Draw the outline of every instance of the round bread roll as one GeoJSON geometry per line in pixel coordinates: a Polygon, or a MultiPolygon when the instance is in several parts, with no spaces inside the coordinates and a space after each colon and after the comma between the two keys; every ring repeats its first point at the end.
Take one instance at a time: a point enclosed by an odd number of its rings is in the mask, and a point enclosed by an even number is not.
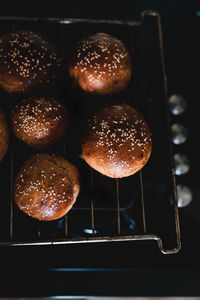
{"type": "Polygon", "coordinates": [[[144,167],[150,156],[152,148],[151,134],[148,126],[144,119],[139,112],[128,105],[123,103],[124,104],[107,105],[102,108],[89,120],[88,127],[82,139],[82,157],[91,167],[102,174],[112,178],[120,178],[129,176],[135,173],[144,167]]]}
{"type": "Polygon", "coordinates": [[[3,110],[0,107],[0,162],[3,159],[7,151],[9,143],[9,133],[7,121],[3,110]]]}
{"type": "Polygon", "coordinates": [[[72,52],[71,59],[69,65],[69,74],[74,80],[76,84],[86,92],[102,95],[118,93],[126,87],[130,81],[132,65],[130,55],[123,42],[116,38],[105,33],[98,33],[78,42],[72,52]]]}
{"type": "Polygon", "coordinates": [[[31,147],[35,148],[39,148],[46,147],[53,144],[60,139],[63,135],[66,129],[68,120],[67,113],[65,107],[54,99],[47,97],[30,97],[23,100],[18,104],[14,108],[11,112],[11,123],[13,131],[16,137],[31,147]]]}
{"type": "Polygon", "coordinates": [[[34,218],[45,221],[55,220],[64,216],[72,207],[79,193],[80,189],[79,174],[77,168],[64,158],[54,154],[42,153],[32,155],[22,166],[16,177],[14,189],[14,199],[20,210],[34,218]]]}
{"type": "Polygon", "coordinates": [[[16,32],[10,33],[1,37],[0,40],[0,86],[6,91],[10,93],[33,93],[46,84],[48,85],[52,83],[56,77],[56,73],[61,65],[61,59],[53,46],[46,40],[38,34],[31,31],[22,30],[16,32]]]}

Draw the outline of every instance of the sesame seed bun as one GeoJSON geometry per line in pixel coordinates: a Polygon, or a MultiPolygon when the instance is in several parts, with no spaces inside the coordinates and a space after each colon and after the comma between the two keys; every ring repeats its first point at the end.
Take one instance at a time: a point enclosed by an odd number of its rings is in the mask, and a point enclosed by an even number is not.
{"type": "Polygon", "coordinates": [[[47,221],[59,219],[65,215],[72,207],[79,193],[80,189],[79,174],[77,168],[64,158],[54,154],[43,153],[41,154],[34,154],[23,164],[16,177],[14,189],[14,199],[19,209],[30,216],[39,220],[47,221]]]}
{"type": "Polygon", "coordinates": [[[7,151],[9,143],[9,133],[7,121],[3,110],[0,107],[0,162],[3,159],[7,151]]]}
{"type": "Polygon", "coordinates": [[[77,43],[72,52],[71,59],[69,65],[69,74],[77,85],[86,92],[101,95],[112,94],[117,93],[124,89],[129,83],[131,76],[131,59],[128,51],[123,42],[116,38],[105,33],[98,33],[83,39],[77,43]]]}
{"type": "Polygon", "coordinates": [[[66,129],[68,121],[67,113],[65,107],[53,98],[45,97],[28,97],[28,98],[21,100],[14,108],[11,112],[11,123],[13,131],[16,137],[31,147],[35,148],[39,148],[46,147],[53,144],[59,140],[63,135],[66,129]]]}
{"type": "Polygon", "coordinates": [[[61,65],[61,58],[50,43],[37,33],[30,31],[23,30],[11,33],[10,33],[1,37],[0,40],[0,86],[9,93],[33,93],[44,85],[50,85],[55,79],[57,71],[61,65]]]}
{"type": "Polygon", "coordinates": [[[150,156],[152,148],[151,134],[148,126],[144,119],[138,111],[128,105],[123,103],[123,104],[108,105],[103,107],[96,113],[93,116],[88,122],[88,126],[84,134],[81,145],[82,147],[82,158],[94,169],[104,175],[113,178],[120,178],[132,175],[140,170],[147,162],[150,156]]]}

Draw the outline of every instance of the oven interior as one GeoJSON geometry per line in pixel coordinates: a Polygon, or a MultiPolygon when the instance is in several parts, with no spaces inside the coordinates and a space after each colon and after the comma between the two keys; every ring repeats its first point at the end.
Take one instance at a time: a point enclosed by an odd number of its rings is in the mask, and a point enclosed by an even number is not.
{"type": "MultiPolygon", "coordinates": [[[[167,84],[163,68],[162,37],[159,14],[152,12],[142,14],[140,21],[125,22],[60,19],[47,19],[1,18],[0,35],[4,34],[14,30],[29,29],[44,35],[58,47],[63,57],[63,69],[55,85],[46,90],[40,90],[40,95],[49,95],[58,98],[66,107],[69,113],[70,121],[66,134],[59,142],[52,146],[41,150],[58,153],[66,158],[79,168],[81,179],[81,191],[74,206],[66,216],[56,221],[44,222],[35,220],[21,212],[16,206],[13,200],[13,188],[15,177],[23,161],[34,151],[19,141],[10,133],[10,146],[6,156],[0,166],[1,190],[0,209],[0,246],[31,245],[55,245],[75,243],[127,241],[148,240],[156,240],[160,249],[163,253],[177,253],[180,249],[180,235],[172,149],[169,114],[167,102],[167,84]],[[80,156],[80,138],[88,118],[98,107],[109,102],[125,102],[138,109],[149,125],[152,133],[153,149],[150,159],[144,168],[135,175],[121,179],[110,179],[89,168],[80,156]],[[67,72],[69,53],[75,42],[83,37],[98,32],[105,32],[121,39],[127,46],[132,56],[133,72],[131,81],[127,88],[117,95],[106,97],[91,96],[81,91],[72,84],[67,72]]],[[[14,104],[24,96],[11,96],[0,90],[1,106],[5,109],[8,118],[14,104]]]]}

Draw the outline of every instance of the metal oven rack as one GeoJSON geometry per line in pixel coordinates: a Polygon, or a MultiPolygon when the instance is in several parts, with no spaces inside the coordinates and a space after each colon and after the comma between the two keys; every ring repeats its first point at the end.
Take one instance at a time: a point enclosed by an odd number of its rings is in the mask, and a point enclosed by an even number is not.
{"type": "MultiPolygon", "coordinates": [[[[151,96],[141,105],[139,101],[134,104],[145,114],[151,127],[151,121],[156,122],[153,126],[153,153],[157,151],[154,145],[156,139],[163,138],[167,146],[167,155],[162,160],[169,160],[164,164],[168,167],[163,182],[158,174],[159,166],[154,168],[154,162],[160,159],[160,157],[153,158],[141,171],[127,179],[110,180],[84,165],[83,169],[87,172],[87,184],[81,187],[87,189],[86,197],[83,191],[82,197],[84,204],[79,206],[81,199],[77,199],[77,203],[67,215],[56,222],[39,222],[19,212],[13,200],[13,185],[15,176],[17,156],[20,148],[16,151],[19,143],[12,136],[10,149],[5,160],[0,167],[7,169],[8,175],[4,182],[11,187],[7,197],[11,200],[6,199],[4,204],[6,212],[2,227],[5,226],[7,234],[0,235],[0,246],[54,245],[81,243],[130,241],[143,241],[151,240],[156,241],[160,251],[164,254],[177,253],[181,247],[178,207],[172,146],[170,132],[170,118],[168,108],[168,92],[166,70],[164,56],[163,37],[159,12],[145,11],[141,15],[140,20],[132,21],[73,19],[49,19],[29,18],[1,17],[0,22],[11,22],[14,26],[18,22],[36,24],[56,24],[61,32],[61,42],[64,38],[63,30],[69,26],[82,26],[84,34],[88,33],[87,28],[93,28],[92,30],[103,30],[108,27],[114,29],[115,34],[122,29],[129,30],[128,37],[131,51],[134,50],[132,29],[144,28],[143,33],[148,26],[149,33],[153,33],[156,37],[157,48],[156,57],[160,64],[159,69],[157,84],[162,93],[156,96],[161,98],[157,101],[159,110],[163,111],[162,121],[155,118],[154,105],[151,96]],[[105,180],[112,189],[108,196],[112,198],[112,203],[99,201],[98,197],[104,197],[104,193],[100,196],[105,180]],[[25,237],[15,232],[17,227],[23,228],[31,224],[30,229],[34,228],[34,235],[26,233],[25,237]],[[74,231],[70,229],[73,223],[80,224],[74,231]],[[164,126],[165,132],[159,136],[159,131],[164,126]],[[154,226],[151,226],[151,221],[158,218],[159,222],[154,222],[154,226]],[[151,19],[152,23],[146,27],[147,19],[151,19]],[[123,203],[126,197],[130,198],[130,201],[123,203]],[[129,196],[129,191],[133,189],[134,193],[129,196]],[[168,245],[168,236],[172,236],[170,240],[168,245]],[[165,125],[156,123],[163,121],[165,125]],[[151,173],[155,169],[156,176],[151,173]],[[152,210],[154,218],[150,216],[152,210]],[[99,191],[94,192],[97,186],[99,191]],[[160,222],[166,223],[159,226],[160,222]],[[62,233],[57,234],[60,229],[62,233]],[[104,217],[108,213],[108,218],[104,217]],[[147,177],[145,173],[147,169],[147,177]]],[[[61,142],[62,154],[66,156],[66,136],[61,142]]],[[[137,60],[133,61],[134,81],[139,81],[143,74],[138,77],[134,65],[134,61],[137,65],[137,60]]],[[[143,55],[147,54],[149,45],[147,41],[143,55]]],[[[147,77],[147,83],[151,76],[152,66],[147,77]]],[[[130,84],[128,94],[132,89],[132,84],[130,84]]],[[[129,98],[137,97],[137,92],[129,98]]],[[[143,89],[144,85],[140,85],[138,90],[143,89]]],[[[145,68],[149,62],[144,62],[145,68]]],[[[63,55],[65,50],[61,47],[63,55]]]]}

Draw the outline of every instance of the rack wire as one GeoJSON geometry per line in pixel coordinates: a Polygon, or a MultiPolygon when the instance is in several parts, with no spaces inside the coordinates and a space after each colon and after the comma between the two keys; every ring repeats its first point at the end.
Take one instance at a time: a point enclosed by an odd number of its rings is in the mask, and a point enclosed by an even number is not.
{"type": "MultiPolygon", "coordinates": [[[[98,208],[95,208],[94,189],[94,172],[96,172],[89,167],[89,175],[90,189],[89,193],[90,197],[90,206],[84,209],[90,211],[90,226],[89,235],[81,237],[71,236],[70,237],[68,223],[68,213],[63,219],[64,235],[60,238],[56,237],[43,239],[41,231],[41,222],[36,223],[35,226],[38,226],[36,238],[28,240],[16,239],[14,236],[15,223],[14,216],[15,205],[13,201],[14,162],[14,145],[13,138],[11,138],[10,157],[10,189],[9,224],[9,239],[0,240],[0,246],[55,245],[86,243],[133,241],[156,241],[160,251],[164,254],[173,254],[178,253],[181,247],[180,228],[179,222],[178,203],[176,187],[174,162],[173,159],[173,150],[171,141],[170,122],[170,117],[168,107],[168,90],[167,79],[164,55],[163,36],[162,31],[160,13],[153,11],[144,11],[141,15],[141,19],[136,21],[106,20],[77,19],[57,18],[45,18],[44,20],[40,18],[33,18],[1,17],[0,21],[9,21],[38,22],[42,20],[46,22],[54,23],[66,26],[76,24],[99,24],[97,25],[106,24],[116,26],[120,25],[129,27],[138,27],[145,23],[145,17],[152,17],[156,20],[160,61],[161,65],[163,92],[162,104],[165,108],[165,111],[167,123],[167,138],[169,142],[169,164],[170,164],[168,181],[170,186],[172,206],[173,208],[174,228],[176,243],[175,247],[171,248],[164,247],[162,237],[157,234],[149,232],[146,217],[145,198],[143,176],[143,169],[133,176],[137,176],[140,202],[141,227],[142,227],[141,234],[137,234],[133,233],[129,234],[124,234],[122,231],[121,218],[124,210],[121,206],[120,191],[120,179],[115,179],[116,206],[111,210],[114,212],[116,221],[116,234],[103,235],[97,233],[95,216],[98,208]]],[[[66,155],[65,140],[63,154],[66,155]]]]}

